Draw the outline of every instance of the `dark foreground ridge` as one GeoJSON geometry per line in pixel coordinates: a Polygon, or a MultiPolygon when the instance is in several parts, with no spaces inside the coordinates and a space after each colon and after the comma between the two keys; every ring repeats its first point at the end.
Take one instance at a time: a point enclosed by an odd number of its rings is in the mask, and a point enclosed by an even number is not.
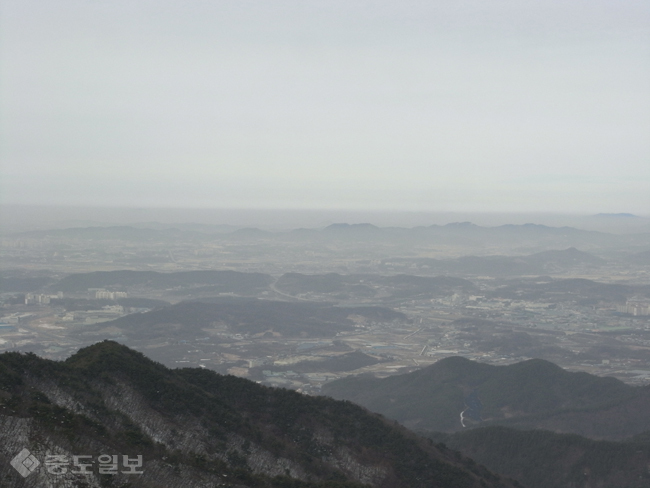
{"type": "Polygon", "coordinates": [[[569,487],[581,488],[594,487],[643,488],[650,486],[650,470],[648,464],[650,457],[650,432],[622,441],[598,441],[572,434],[559,434],[543,430],[526,431],[496,426],[448,434],[434,433],[425,434],[437,442],[444,442],[447,446],[458,450],[498,473],[515,478],[529,488],[546,488],[569,487]]]}
{"type": "Polygon", "coordinates": [[[292,391],[263,387],[255,382],[198,368],[171,370],[122,345],[107,341],[85,348],[64,362],[52,362],[31,354],[7,353],[0,355],[0,485],[4,488],[64,486],[107,487],[246,487],[337,488],[369,486],[391,488],[440,487],[444,488],[515,487],[517,483],[501,478],[454,451],[417,436],[398,425],[349,402],[320,397],[308,397],[292,391]],[[119,455],[118,474],[99,474],[99,455],[119,455]],[[122,474],[123,454],[132,459],[142,455],[142,474],[122,474]],[[51,462],[53,454],[69,460],[66,474],[57,474],[51,462]],[[10,463],[26,448],[33,457],[25,459],[21,474],[10,463]],[[89,474],[76,474],[72,456],[92,456],[77,462],[88,465],[89,474]]]}

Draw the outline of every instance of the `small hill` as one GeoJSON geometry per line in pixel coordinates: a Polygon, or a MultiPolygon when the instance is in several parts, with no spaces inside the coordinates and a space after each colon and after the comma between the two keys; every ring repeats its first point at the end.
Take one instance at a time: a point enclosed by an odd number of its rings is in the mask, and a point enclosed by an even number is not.
{"type": "Polygon", "coordinates": [[[152,271],[143,271],[122,270],[118,271],[103,271],[73,274],[62,279],[49,287],[57,291],[70,292],[85,291],[89,288],[114,288],[127,289],[135,286],[153,289],[167,289],[177,287],[190,287],[200,285],[212,285],[215,292],[252,293],[268,286],[273,280],[269,275],[258,273],[245,273],[227,270],[206,270],[163,273],[152,271]]]}
{"type": "Polygon", "coordinates": [[[107,341],[85,348],[64,362],[47,361],[32,354],[7,353],[0,355],[0,478],[6,487],[67,486],[124,486],[180,488],[206,486],[227,486],[241,488],[429,488],[510,488],[516,485],[495,475],[466,458],[432,443],[352,404],[321,397],[308,397],[292,391],[264,387],[248,380],[198,369],[170,370],[119,344],[107,341]],[[100,454],[117,455],[122,472],[121,455],[142,456],[142,475],[99,474],[96,461],[100,454]],[[75,455],[91,455],[90,474],[77,475],[72,468],[58,475],[49,473],[42,461],[53,453],[68,459],[75,455]],[[41,464],[28,463],[25,480],[9,463],[24,448],[41,464]]]}
{"type": "Polygon", "coordinates": [[[323,393],[339,399],[347,399],[394,419],[411,428],[451,432],[482,425],[499,424],[522,428],[544,428],[559,432],[574,433],[599,438],[622,438],[650,429],[650,417],[646,414],[650,404],[650,387],[633,387],[613,378],[604,378],[584,373],[571,373],[548,361],[534,359],[506,366],[494,366],[476,362],[460,357],[449,357],[421,370],[382,379],[366,376],[348,377],[323,385],[323,393]]]}
{"type": "Polygon", "coordinates": [[[34,273],[27,272],[23,270],[3,270],[0,276],[0,293],[8,293],[12,292],[17,293],[30,292],[39,291],[56,280],[52,277],[50,272],[34,273]]]}
{"type": "Polygon", "coordinates": [[[334,337],[338,332],[354,330],[354,322],[347,318],[351,315],[358,315],[377,321],[407,320],[405,315],[384,307],[336,307],[329,304],[310,303],[306,302],[299,303],[226,297],[215,299],[209,302],[184,302],[143,313],[128,315],[115,320],[88,327],[86,330],[119,329],[124,336],[137,340],[170,337],[182,338],[190,334],[206,335],[202,330],[223,327],[235,334],[259,334],[272,330],[284,336],[317,337],[334,337]]]}
{"type": "Polygon", "coordinates": [[[572,278],[538,282],[528,282],[522,281],[507,285],[488,293],[489,296],[510,299],[537,300],[555,303],[562,301],[576,301],[586,304],[600,301],[624,303],[627,298],[634,296],[650,296],[650,285],[627,285],[615,283],[605,283],[579,278],[572,278]]]}
{"type": "Polygon", "coordinates": [[[295,294],[308,292],[325,293],[340,292],[345,290],[346,286],[357,283],[360,279],[355,276],[346,276],[335,273],[331,273],[316,275],[309,275],[298,273],[286,273],[279,278],[275,284],[276,287],[288,293],[295,294]]]}

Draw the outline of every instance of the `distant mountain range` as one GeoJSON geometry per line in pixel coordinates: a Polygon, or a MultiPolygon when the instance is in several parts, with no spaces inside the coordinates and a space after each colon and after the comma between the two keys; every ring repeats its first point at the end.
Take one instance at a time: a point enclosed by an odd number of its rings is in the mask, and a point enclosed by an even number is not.
{"type": "Polygon", "coordinates": [[[406,374],[380,379],[368,376],[348,377],[325,384],[322,389],[323,394],[352,401],[400,422],[410,428],[437,431],[453,432],[473,427],[497,424],[525,429],[546,429],[558,432],[573,433],[595,438],[619,439],[650,430],[650,387],[633,387],[613,378],[605,378],[583,373],[571,373],[548,361],[534,359],[506,366],[493,366],[458,357],[449,357],[441,360],[426,368],[406,374]]]}
{"type": "Polygon", "coordinates": [[[629,213],[600,213],[595,215],[594,216],[594,217],[599,218],[603,217],[604,218],[640,218],[639,216],[629,213]]]}
{"type": "Polygon", "coordinates": [[[333,224],[321,229],[298,229],[272,232],[255,228],[233,228],[222,225],[213,230],[205,226],[154,226],[147,228],[133,226],[81,227],[23,232],[10,235],[15,238],[98,240],[118,240],[139,242],[216,241],[234,242],[256,240],[309,242],[378,242],[403,244],[430,243],[483,248],[487,246],[516,246],[546,248],[579,247],[588,248],[627,245],[650,245],[650,233],[618,234],[583,230],[573,227],[553,227],[536,224],[510,224],[492,227],[479,226],[468,222],[455,223],[408,228],[398,227],[380,227],[370,224],[333,224]]]}
{"type": "Polygon", "coordinates": [[[519,485],[494,474],[460,454],[419,437],[392,422],[352,404],[321,397],[310,397],[288,390],[268,388],[235,376],[222,376],[201,368],[170,370],[121,345],[107,341],[81,350],[64,362],[47,361],[32,354],[5,353],[0,356],[0,480],[6,488],[54,486],[173,488],[220,486],[238,488],[513,488],[519,485]],[[138,474],[123,474],[127,467],[123,456],[128,456],[138,474]],[[75,474],[83,463],[87,474],[75,474]]]}

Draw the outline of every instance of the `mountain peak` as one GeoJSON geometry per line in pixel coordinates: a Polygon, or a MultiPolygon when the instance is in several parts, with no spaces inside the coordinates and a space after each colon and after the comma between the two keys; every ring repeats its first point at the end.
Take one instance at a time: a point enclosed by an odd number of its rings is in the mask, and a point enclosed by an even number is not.
{"type": "Polygon", "coordinates": [[[164,369],[164,367],[148,358],[141,353],[126,346],[110,340],[105,340],[79,350],[65,361],[65,364],[74,368],[78,368],[91,371],[109,369],[112,371],[139,368],[154,367],[158,369],[164,369]]]}
{"type": "Polygon", "coordinates": [[[635,429],[650,427],[650,421],[642,408],[625,426],[592,425],[588,419],[579,426],[574,417],[576,411],[583,411],[585,419],[600,415],[616,417],[617,413],[608,413],[607,408],[613,405],[629,400],[647,406],[650,400],[642,390],[633,388],[614,378],[604,378],[584,373],[568,372],[552,362],[541,359],[532,359],[508,365],[490,365],[455,356],[443,359],[423,369],[382,379],[368,377],[346,378],[325,384],[322,391],[335,398],[353,401],[413,428],[437,431],[457,431],[469,426],[459,421],[459,414],[471,404],[480,406],[473,415],[475,419],[474,426],[487,422],[494,424],[501,423],[524,428],[545,428],[580,434],[603,435],[619,428],[620,435],[633,435],[635,429]]]}

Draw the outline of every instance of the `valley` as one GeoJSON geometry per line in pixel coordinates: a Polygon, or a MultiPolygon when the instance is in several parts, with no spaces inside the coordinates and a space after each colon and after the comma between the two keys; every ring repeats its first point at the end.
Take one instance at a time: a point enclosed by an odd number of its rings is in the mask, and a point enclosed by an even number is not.
{"type": "MultiPolygon", "coordinates": [[[[65,361],[47,364],[86,364],[82,358],[119,356],[129,364],[140,353],[185,378],[222,378],[246,388],[271,387],[320,402],[323,395],[353,401],[432,440],[445,460],[454,458],[454,448],[498,472],[535,488],[553,487],[530,480],[523,459],[516,470],[503,460],[510,455],[503,446],[518,442],[515,432],[543,429],[549,436],[544,443],[581,450],[583,456],[565,467],[548,458],[560,482],[574,483],[577,471],[584,471],[581,486],[615,480],[623,487],[635,488],[648,474],[643,453],[633,458],[623,476],[619,462],[598,471],[592,461],[600,450],[645,452],[644,435],[650,428],[648,421],[650,369],[650,268],[644,251],[650,243],[645,234],[621,235],[531,226],[488,228],[462,224],[415,230],[337,225],[326,229],[276,232],[248,229],[190,230],[131,227],[68,229],[2,236],[0,351],[13,361],[65,361]],[[477,432],[469,445],[465,440],[470,432],[477,432]]],[[[301,478],[304,486],[398,486],[396,481],[379,481],[377,468],[351,468],[349,456],[334,462],[343,475],[321,475],[286,463],[290,478],[282,479],[283,471],[268,467],[269,456],[227,434],[220,448],[199,447],[160,436],[155,429],[172,421],[159,419],[154,430],[146,413],[123,411],[139,428],[126,437],[152,436],[167,447],[141,448],[158,475],[174,486],[163,460],[172,458],[185,477],[207,480],[214,475],[237,478],[240,486],[274,487],[301,478]],[[207,450],[211,473],[186,456],[195,449],[207,450]],[[173,448],[183,451],[181,457],[170,457],[173,448]]],[[[31,418],[48,403],[29,404],[17,398],[4,404],[6,419],[17,433],[16,418],[31,418]]],[[[70,409],[66,394],[37,383],[48,401],[70,409]]],[[[125,448],[123,433],[113,439],[76,441],[125,448]]],[[[52,449],[65,449],[56,430],[47,430],[52,449]]],[[[72,416],[70,429],[87,421],[72,416]]],[[[136,368],[150,368],[138,358],[136,368]]]]}

